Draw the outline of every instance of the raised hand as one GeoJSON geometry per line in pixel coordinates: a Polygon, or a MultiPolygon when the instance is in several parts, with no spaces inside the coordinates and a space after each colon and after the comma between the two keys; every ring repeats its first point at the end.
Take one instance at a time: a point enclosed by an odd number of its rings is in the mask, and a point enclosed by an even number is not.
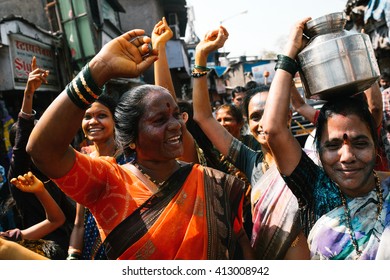
{"type": "Polygon", "coordinates": [[[292,29],[285,49],[285,55],[286,55],[294,59],[297,55],[306,45],[308,41],[303,35],[303,31],[306,23],[310,20],[311,20],[311,17],[307,17],[303,19],[299,21],[298,21],[292,29]]]}
{"type": "Polygon", "coordinates": [[[112,40],[103,47],[99,52],[91,61],[89,65],[94,77],[96,83],[101,86],[111,78],[128,77],[138,77],[145,71],[158,59],[156,50],[150,50],[148,45],[151,41],[150,37],[146,36],[144,30],[138,29],[134,29],[112,40]]]}
{"type": "Polygon", "coordinates": [[[17,178],[13,178],[9,181],[14,185],[20,190],[24,192],[35,193],[39,192],[43,190],[44,190],[44,184],[39,179],[35,177],[31,171],[30,170],[27,174],[21,175],[20,174],[17,178]]]}
{"type": "Polygon", "coordinates": [[[210,53],[223,47],[225,43],[228,38],[229,34],[226,29],[222,26],[220,26],[219,29],[213,30],[207,33],[202,41],[197,45],[196,49],[196,53],[200,54],[201,55],[207,55],[210,53]]]}
{"type": "Polygon", "coordinates": [[[151,37],[153,48],[159,49],[160,45],[164,45],[173,37],[173,33],[166,20],[163,16],[162,20],[157,23],[154,28],[151,37]]]}
{"type": "Polygon", "coordinates": [[[40,87],[42,83],[47,83],[47,79],[46,79],[49,74],[49,71],[37,67],[36,63],[36,59],[35,55],[32,59],[32,71],[30,72],[25,90],[25,94],[29,94],[31,95],[40,87]]]}

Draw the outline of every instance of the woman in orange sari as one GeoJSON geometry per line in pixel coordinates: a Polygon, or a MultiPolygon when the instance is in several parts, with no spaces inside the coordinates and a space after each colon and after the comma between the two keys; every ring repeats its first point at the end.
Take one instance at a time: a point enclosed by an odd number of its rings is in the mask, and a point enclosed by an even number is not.
{"type": "MultiPolygon", "coordinates": [[[[118,144],[125,154],[136,151],[136,159],[135,164],[118,165],[113,157],[92,158],[76,151],[69,145],[77,131],[86,109],[101,94],[101,88],[110,78],[138,76],[157,60],[157,53],[150,50],[148,44],[151,38],[144,36],[144,30],[137,29],[128,32],[106,44],[102,49],[83,69],[48,108],[31,134],[27,149],[40,169],[56,182],[62,190],[76,201],[88,207],[98,223],[101,237],[106,247],[106,254],[111,259],[220,259],[251,258],[252,254],[248,239],[243,229],[241,208],[243,200],[244,183],[230,175],[195,164],[184,163],[176,160],[183,154],[182,134],[185,128],[178,106],[169,92],[160,86],[143,85],[123,94],[116,108],[115,117],[117,121],[115,131],[118,144]]],[[[212,44],[226,39],[220,35],[212,44]]]]}

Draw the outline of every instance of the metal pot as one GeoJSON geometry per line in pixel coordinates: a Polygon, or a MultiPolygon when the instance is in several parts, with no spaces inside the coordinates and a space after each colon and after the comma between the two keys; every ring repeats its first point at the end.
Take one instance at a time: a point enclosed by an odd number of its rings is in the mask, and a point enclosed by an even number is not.
{"type": "Polygon", "coordinates": [[[344,30],[346,19],[343,13],[333,13],[307,22],[305,27],[304,34],[311,39],[307,46],[298,54],[297,59],[300,69],[299,73],[304,87],[306,98],[327,100],[336,96],[345,95],[352,95],[367,89],[379,78],[380,72],[370,39],[367,34],[344,30]]]}

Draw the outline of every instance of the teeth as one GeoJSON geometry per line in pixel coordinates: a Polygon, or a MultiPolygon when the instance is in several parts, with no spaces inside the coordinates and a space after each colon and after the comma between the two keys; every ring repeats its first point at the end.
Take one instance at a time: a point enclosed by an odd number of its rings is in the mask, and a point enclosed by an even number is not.
{"type": "Polygon", "coordinates": [[[169,139],[168,138],[168,142],[176,142],[180,140],[180,136],[175,136],[177,137],[173,137],[169,139]]]}

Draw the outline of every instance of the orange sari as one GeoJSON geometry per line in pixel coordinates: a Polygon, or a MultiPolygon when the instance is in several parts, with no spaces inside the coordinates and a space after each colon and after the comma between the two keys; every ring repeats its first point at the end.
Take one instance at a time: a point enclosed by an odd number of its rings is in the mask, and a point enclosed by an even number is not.
{"type": "MultiPolygon", "coordinates": [[[[212,259],[230,259],[235,258],[237,239],[238,233],[242,231],[242,208],[244,183],[235,177],[210,168],[206,168],[196,164],[192,168],[188,176],[168,204],[154,212],[153,219],[136,219],[138,227],[132,227],[129,231],[146,229],[145,233],[132,243],[117,259],[193,259],[197,260],[212,259]]],[[[130,171],[116,164],[112,158],[104,157],[93,159],[77,152],[76,162],[71,171],[62,178],[55,180],[59,187],[67,194],[78,202],[88,207],[95,217],[101,231],[102,241],[123,221],[137,210],[152,194],[146,186],[130,171]]],[[[167,182],[175,180],[174,174],[167,182]]],[[[146,207],[157,207],[152,204],[146,207]]]]}

